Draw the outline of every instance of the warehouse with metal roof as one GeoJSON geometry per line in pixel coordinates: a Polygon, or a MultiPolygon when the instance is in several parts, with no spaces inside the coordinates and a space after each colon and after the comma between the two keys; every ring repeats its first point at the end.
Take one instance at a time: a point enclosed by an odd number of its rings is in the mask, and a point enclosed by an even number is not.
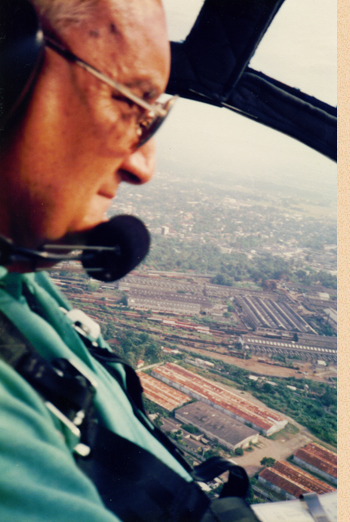
{"type": "Polygon", "coordinates": [[[299,499],[301,495],[311,492],[322,494],[335,491],[335,488],[316,478],[305,471],[285,461],[277,461],[273,467],[268,467],[264,469],[259,473],[258,480],[261,484],[290,500],[299,499]]]}
{"type": "Polygon", "coordinates": [[[137,373],[140,379],[146,397],[160,406],[169,411],[182,405],[191,400],[191,398],[183,393],[182,393],[139,370],[137,373]]]}
{"type": "Polygon", "coordinates": [[[296,451],[293,457],[293,462],[325,479],[334,484],[337,484],[337,455],[329,450],[315,443],[310,443],[306,446],[296,451]]]}
{"type": "Polygon", "coordinates": [[[208,439],[214,440],[225,447],[234,450],[237,448],[247,448],[249,444],[258,442],[259,433],[251,428],[203,402],[199,401],[184,406],[175,411],[175,418],[185,424],[193,425],[206,435],[208,439]]]}
{"type": "Polygon", "coordinates": [[[172,386],[191,397],[206,403],[218,410],[244,423],[248,423],[251,427],[264,435],[268,436],[280,430],[285,427],[287,423],[287,419],[280,414],[250,401],[235,393],[228,390],[216,383],[210,381],[174,363],[165,363],[167,364],[152,369],[152,376],[172,386]]]}

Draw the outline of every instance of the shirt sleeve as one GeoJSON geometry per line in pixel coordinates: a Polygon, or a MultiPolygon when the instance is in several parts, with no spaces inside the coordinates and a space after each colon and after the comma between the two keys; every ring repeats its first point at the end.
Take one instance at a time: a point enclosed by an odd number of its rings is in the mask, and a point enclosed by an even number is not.
{"type": "Polygon", "coordinates": [[[122,522],[105,507],[94,485],[76,465],[73,457],[65,443],[62,434],[57,428],[42,400],[32,387],[6,363],[0,361],[0,520],[15,522],[37,522],[41,521],[60,522],[122,522]]]}

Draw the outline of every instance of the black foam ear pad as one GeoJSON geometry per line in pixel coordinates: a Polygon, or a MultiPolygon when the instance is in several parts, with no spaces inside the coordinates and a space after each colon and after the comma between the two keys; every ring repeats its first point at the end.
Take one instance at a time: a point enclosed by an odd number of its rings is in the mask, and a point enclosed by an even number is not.
{"type": "Polygon", "coordinates": [[[36,11],[28,0],[0,0],[0,130],[3,130],[7,123],[29,91],[34,82],[41,63],[45,45],[44,37],[36,11]]]}

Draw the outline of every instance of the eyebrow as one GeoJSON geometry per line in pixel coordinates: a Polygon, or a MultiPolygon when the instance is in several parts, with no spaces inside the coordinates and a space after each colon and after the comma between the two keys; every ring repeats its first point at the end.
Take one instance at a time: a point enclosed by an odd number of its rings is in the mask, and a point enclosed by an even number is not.
{"type": "Polygon", "coordinates": [[[142,97],[147,101],[148,100],[155,99],[159,98],[162,93],[163,93],[157,85],[151,80],[141,79],[136,79],[138,80],[131,81],[124,84],[130,89],[136,88],[140,88],[143,93],[142,97]]]}

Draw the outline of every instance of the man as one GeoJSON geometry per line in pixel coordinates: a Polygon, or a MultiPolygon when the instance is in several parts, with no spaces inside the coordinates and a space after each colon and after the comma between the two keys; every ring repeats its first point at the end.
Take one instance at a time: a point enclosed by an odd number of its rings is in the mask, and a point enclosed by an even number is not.
{"type": "MultiPolygon", "coordinates": [[[[44,241],[58,240],[68,233],[76,233],[90,228],[101,222],[121,182],[143,183],[149,181],[154,169],[154,145],[152,140],[135,151],[138,142],[137,122],[142,114],[141,109],[81,68],[74,65],[51,49],[46,49],[45,58],[26,113],[2,159],[0,210],[1,233],[24,246],[36,247],[44,241]]],[[[87,10],[81,22],[70,19],[69,6],[75,2],[52,2],[56,7],[57,14],[49,2],[35,1],[44,14],[43,23],[46,32],[78,56],[130,88],[132,92],[150,103],[154,102],[165,89],[169,72],[169,51],[163,14],[159,1],[148,0],[141,2],[77,2],[87,10]],[[46,17],[56,15],[58,21],[46,17]]]]}
{"type": "MultiPolygon", "coordinates": [[[[27,104],[19,107],[20,116],[12,127],[1,152],[0,203],[0,234],[22,247],[37,249],[47,242],[62,242],[66,236],[80,235],[106,220],[105,214],[121,182],[144,183],[151,179],[155,164],[153,139],[138,147],[146,124],[140,123],[146,110],[71,60],[60,50],[64,49],[90,64],[111,79],[127,87],[142,100],[153,104],[166,87],[170,61],[163,9],[159,0],[33,0],[47,39],[43,63],[27,104]]],[[[58,410],[6,362],[0,360],[0,520],[11,522],[58,521],[110,522],[120,520],[104,504],[92,480],[80,470],[75,461],[79,441],[58,410]]],[[[29,267],[24,263],[18,266],[0,269],[1,344],[5,348],[29,345],[50,363],[58,357],[71,360],[97,389],[94,402],[99,424],[154,455],[187,483],[193,481],[188,473],[158,440],[140,412],[136,416],[125,390],[125,371],[118,363],[113,366],[120,380],[114,378],[92,355],[71,326],[67,313],[69,306],[44,274],[25,273],[29,267]]],[[[99,339],[100,348],[107,346],[99,339]]]]}

